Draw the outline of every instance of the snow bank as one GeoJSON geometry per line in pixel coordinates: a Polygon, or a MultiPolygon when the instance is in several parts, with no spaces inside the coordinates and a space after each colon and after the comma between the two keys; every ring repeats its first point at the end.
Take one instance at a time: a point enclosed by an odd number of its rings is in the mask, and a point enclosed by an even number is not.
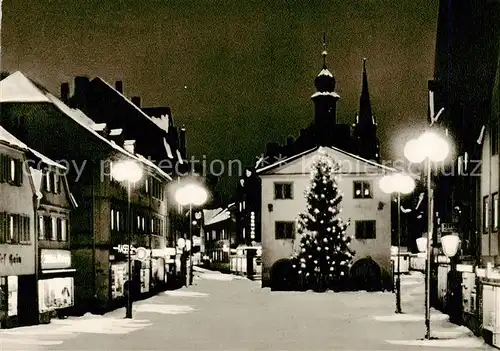
{"type": "MultiPolygon", "coordinates": [[[[424,321],[425,317],[423,313],[421,314],[406,314],[396,314],[384,316],[375,316],[374,319],[378,321],[389,322],[411,322],[424,321]]],[[[444,321],[449,319],[449,315],[439,314],[431,314],[431,321],[444,321]]]]}
{"type": "Polygon", "coordinates": [[[137,306],[137,311],[140,312],[158,313],[165,314],[183,314],[190,313],[196,311],[193,307],[184,305],[174,305],[154,304],[142,304],[137,306]]]}
{"type": "Polygon", "coordinates": [[[175,291],[166,291],[165,294],[170,296],[179,297],[207,297],[211,295],[204,293],[189,291],[177,290],[175,291]]]}
{"type": "Polygon", "coordinates": [[[473,348],[485,348],[485,343],[481,340],[477,338],[459,338],[457,339],[447,339],[425,340],[387,340],[388,343],[395,345],[413,346],[428,347],[437,347],[462,348],[472,349],[473,348]]]}
{"type": "Polygon", "coordinates": [[[226,274],[204,273],[199,276],[199,278],[209,280],[228,281],[232,281],[234,276],[226,274]]]}
{"type": "Polygon", "coordinates": [[[69,332],[76,333],[110,334],[127,334],[134,331],[140,330],[153,324],[146,320],[144,320],[117,318],[113,318],[102,316],[88,315],[83,317],[72,319],[69,318],[64,320],[52,320],[50,323],[57,327],[57,331],[65,333],[69,332]]]}

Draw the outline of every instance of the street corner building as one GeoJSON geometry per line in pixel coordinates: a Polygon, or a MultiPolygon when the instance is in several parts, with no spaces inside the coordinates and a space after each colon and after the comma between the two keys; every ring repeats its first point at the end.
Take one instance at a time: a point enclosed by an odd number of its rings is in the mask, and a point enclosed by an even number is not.
{"type": "Polygon", "coordinates": [[[365,286],[364,281],[369,277],[377,286],[367,288],[384,288],[391,289],[392,283],[391,244],[391,197],[380,190],[378,184],[385,173],[392,173],[396,170],[333,147],[318,146],[312,149],[256,170],[262,182],[261,193],[262,198],[261,219],[262,249],[262,287],[273,285],[273,279],[280,279],[281,264],[286,263],[293,253],[300,250],[300,239],[297,235],[296,223],[298,215],[306,209],[307,201],[304,194],[310,183],[311,166],[318,156],[326,154],[339,164],[339,189],[344,194],[341,204],[343,219],[352,221],[345,234],[354,238],[350,247],[356,252],[350,272],[351,279],[360,287],[365,286]]]}
{"type": "Polygon", "coordinates": [[[70,192],[65,174],[66,168],[28,146],[0,126],[0,223],[0,244],[2,252],[0,254],[1,298],[1,326],[5,328],[49,322],[54,311],[72,307],[74,300],[74,281],[69,238],[69,216],[71,209],[77,207],[70,192]]]}

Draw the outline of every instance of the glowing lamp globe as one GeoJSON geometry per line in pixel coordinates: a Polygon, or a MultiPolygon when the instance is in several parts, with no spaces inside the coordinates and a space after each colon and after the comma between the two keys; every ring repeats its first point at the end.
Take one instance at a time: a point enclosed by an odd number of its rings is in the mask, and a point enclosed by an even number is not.
{"type": "Polygon", "coordinates": [[[208,195],[205,189],[199,185],[193,184],[189,184],[177,190],[175,194],[175,198],[176,202],[183,206],[190,204],[198,205],[198,206],[203,204],[206,202],[208,195]]]}
{"type": "Polygon", "coordinates": [[[423,161],[425,159],[426,155],[420,144],[420,139],[413,139],[409,141],[405,144],[404,150],[404,154],[405,156],[410,162],[415,163],[419,163],[423,161]]]}
{"type": "Polygon", "coordinates": [[[426,131],[419,139],[419,143],[426,157],[429,157],[430,160],[434,162],[440,162],[445,160],[448,155],[449,151],[449,146],[446,140],[439,135],[434,132],[426,131]]]}
{"type": "Polygon", "coordinates": [[[417,239],[416,238],[417,247],[420,253],[421,252],[426,252],[427,248],[427,238],[425,237],[421,237],[417,239]]]}
{"type": "Polygon", "coordinates": [[[386,175],[381,178],[379,182],[379,186],[383,193],[384,192],[385,194],[389,194],[393,192],[394,190],[393,176],[391,175],[386,175]]]}
{"type": "Polygon", "coordinates": [[[130,160],[125,160],[127,161],[122,161],[113,166],[111,173],[112,173],[112,177],[118,181],[129,181],[134,183],[138,181],[142,178],[143,172],[141,167],[135,162],[130,160]]]}
{"type": "Polygon", "coordinates": [[[398,191],[399,192],[403,194],[407,194],[411,193],[414,189],[415,188],[415,184],[414,180],[410,176],[403,174],[395,174],[393,177],[394,182],[396,187],[398,191]]]}
{"type": "Polygon", "coordinates": [[[460,242],[460,239],[458,235],[454,234],[450,235],[446,235],[441,237],[441,241],[442,247],[444,253],[447,257],[451,257],[455,256],[458,250],[460,242]]]}

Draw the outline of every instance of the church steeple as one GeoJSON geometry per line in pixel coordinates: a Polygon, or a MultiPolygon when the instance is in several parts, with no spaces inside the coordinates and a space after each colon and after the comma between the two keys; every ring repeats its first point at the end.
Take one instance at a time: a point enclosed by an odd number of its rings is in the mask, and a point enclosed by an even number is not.
{"type": "Polygon", "coordinates": [[[368,87],[368,81],[366,67],[366,58],[363,59],[362,82],[359,111],[357,115],[356,113],[353,135],[357,154],[362,157],[371,160],[377,161],[380,159],[379,142],[378,137],[377,139],[376,122],[373,115],[368,87]]]}
{"type": "Polygon", "coordinates": [[[314,93],[311,97],[315,105],[315,119],[314,124],[317,137],[326,141],[331,139],[331,133],[336,122],[336,104],[340,97],[335,91],[335,86],[336,82],[334,76],[328,69],[326,63],[327,52],[326,47],[326,36],[324,33],[323,38],[323,51],[322,49],[323,64],[322,68],[315,80],[316,93],[314,93]]]}
{"type": "Polygon", "coordinates": [[[366,68],[366,58],[363,59],[362,83],[362,87],[360,99],[359,114],[359,123],[364,125],[375,124],[372,112],[368,87],[368,82],[366,68]]]}

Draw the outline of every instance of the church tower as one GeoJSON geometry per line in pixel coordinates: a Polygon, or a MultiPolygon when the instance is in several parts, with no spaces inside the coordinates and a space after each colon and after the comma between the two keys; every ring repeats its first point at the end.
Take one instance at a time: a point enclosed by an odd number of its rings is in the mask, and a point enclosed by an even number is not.
{"type": "Polygon", "coordinates": [[[323,66],[315,81],[316,92],[311,97],[314,103],[315,108],[314,131],[315,136],[319,138],[318,142],[325,143],[329,143],[332,139],[332,133],[337,122],[336,108],[337,102],[340,97],[335,91],[335,86],[336,82],[334,76],[328,69],[326,65],[326,58],[327,54],[326,47],[326,39],[324,34],[323,41],[323,50],[322,54],[323,58],[323,66]]]}
{"type": "Polygon", "coordinates": [[[356,154],[366,159],[378,162],[380,161],[379,141],[377,137],[377,125],[372,112],[368,87],[368,82],[366,68],[366,59],[363,59],[362,86],[360,99],[359,112],[356,116],[353,134],[356,154]]]}

